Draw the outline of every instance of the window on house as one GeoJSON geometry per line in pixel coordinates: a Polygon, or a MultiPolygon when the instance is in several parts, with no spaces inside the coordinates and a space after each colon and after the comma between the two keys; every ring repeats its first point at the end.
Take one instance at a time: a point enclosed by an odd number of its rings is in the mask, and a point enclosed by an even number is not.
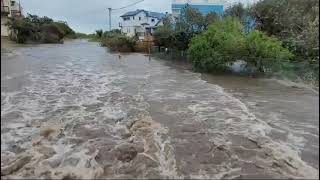
{"type": "Polygon", "coordinates": [[[141,20],[141,17],[139,17],[139,20],[141,20]]]}
{"type": "Polygon", "coordinates": [[[11,6],[14,6],[15,5],[15,1],[11,1],[11,6]]]}
{"type": "Polygon", "coordinates": [[[130,20],[130,17],[124,17],[123,20],[126,21],[130,20]]]}
{"type": "Polygon", "coordinates": [[[133,21],[135,19],[134,15],[133,17],[133,21]]]}
{"type": "Polygon", "coordinates": [[[151,19],[151,22],[155,22],[155,19],[151,19]]]}

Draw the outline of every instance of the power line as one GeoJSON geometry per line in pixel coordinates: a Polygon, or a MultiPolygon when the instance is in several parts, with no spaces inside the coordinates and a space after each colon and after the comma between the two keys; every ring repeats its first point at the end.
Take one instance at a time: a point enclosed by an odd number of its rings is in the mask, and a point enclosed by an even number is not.
{"type": "Polygon", "coordinates": [[[111,9],[114,10],[118,10],[126,8],[137,4],[145,0],[141,0],[136,2],[120,8],[111,9]]]}
{"type": "Polygon", "coordinates": [[[134,3],[127,5],[123,7],[112,9],[114,8],[108,8],[109,16],[109,30],[111,31],[112,30],[111,15],[112,10],[118,10],[127,8],[131,6],[133,6],[145,0],[141,0],[139,1],[138,1],[134,3]]]}

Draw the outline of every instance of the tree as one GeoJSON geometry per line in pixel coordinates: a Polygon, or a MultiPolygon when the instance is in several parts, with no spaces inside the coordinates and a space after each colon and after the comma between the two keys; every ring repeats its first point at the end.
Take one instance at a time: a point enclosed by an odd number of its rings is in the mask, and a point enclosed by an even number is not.
{"type": "Polygon", "coordinates": [[[264,72],[263,60],[274,61],[273,63],[282,63],[279,61],[288,60],[289,60],[295,56],[287,49],[282,46],[282,42],[280,41],[276,38],[267,36],[265,33],[255,30],[257,31],[250,32],[246,37],[246,48],[250,57],[247,62],[249,63],[253,63],[256,68],[258,68],[259,73],[260,72],[264,72]]]}
{"type": "Polygon", "coordinates": [[[167,16],[162,19],[164,27],[165,26],[171,26],[172,24],[172,17],[171,16],[167,16]]]}
{"type": "Polygon", "coordinates": [[[207,29],[209,25],[210,25],[216,22],[220,19],[220,16],[217,14],[213,12],[208,13],[205,17],[205,25],[204,29],[207,29]]]}
{"type": "Polygon", "coordinates": [[[72,38],[75,38],[76,36],[76,34],[73,29],[72,29],[68,26],[67,22],[61,21],[56,22],[52,23],[54,24],[63,31],[64,36],[72,38]]]}
{"type": "Polygon", "coordinates": [[[173,43],[173,36],[174,32],[172,28],[169,26],[162,26],[157,28],[154,34],[155,44],[160,48],[161,46],[168,47],[168,48],[173,46],[172,41],[173,43]]]}
{"type": "Polygon", "coordinates": [[[286,46],[290,48],[296,54],[299,59],[318,60],[319,58],[319,41],[317,40],[319,36],[319,28],[318,24],[319,20],[319,0],[310,0],[306,1],[296,0],[261,0],[254,5],[251,9],[250,13],[256,20],[258,24],[258,29],[265,32],[269,35],[273,35],[277,37],[284,42],[286,46]]]}
{"type": "Polygon", "coordinates": [[[235,17],[242,21],[245,19],[248,14],[246,9],[243,5],[242,3],[238,3],[226,9],[225,14],[224,12],[224,16],[228,16],[235,17]]]}
{"type": "Polygon", "coordinates": [[[182,8],[181,14],[177,21],[177,27],[179,30],[183,30],[186,29],[187,31],[194,32],[199,32],[203,31],[205,24],[205,20],[202,14],[196,9],[195,9],[188,6],[183,9],[182,8]]]}
{"type": "Polygon", "coordinates": [[[288,60],[294,56],[288,49],[282,47],[282,42],[275,38],[267,36],[265,33],[258,31],[254,31],[249,33],[245,33],[244,28],[240,21],[236,18],[227,17],[209,27],[209,28],[206,32],[193,38],[190,44],[188,51],[191,61],[195,68],[199,70],[209,71],[218,70],[227,70],[229,65],[238,60],[244,60],[249,64],[253,64],[259,72],[264,72],[264,65],[261,60],[271,60],[279,63],[284,60],[288,60]]]}
{"type": "Polygon", "coordinates": [[[61,42],[62,40],[65,36],[65,32],[57,25],[53,23],[49,24],[45,24],[41,26],[41,31],[43,35],[42,37],[41,35],[41,41],[44,43],[54,43],[61,42]]]}
{"type": "Polygon", "coordinates": [[[53,19],[46,17],[48,16],[40,17],[36,15],[28,14],[25,20],[36,25],[40,26],[44,24],[49,24],[53,22],[54,22],[53,19]]]}
{"type": "Polygon", "coordinates": [[[100,30],[96,30],[96,34],[100,39],[102,37],[103,31],[101,28],[100,30]]]}
{"type": "Polygon", "coordinates": [[[193,35],[185,31],[181,30],[182,31],[175,31],[173,35],[174,39],[173,37],[173,45],[174,49],[175,49],[181,52],[182,57],[183,55],[185,50],[186,51],[188,48],[188,46],[191,40],[192,36],[193,35]]]}
{"type": "Polygon", "coordinates": [[[245,55],[245,38],[242,24],[237,20],[230,17],[225,19],[217,22],[213,25],[209,27],[207,31],[193,38],[190,44],[188,51],[192,65],[198,70],[210,71],[217,70],[226,70],[229,64],[233,62],[238,58],[245,55]]]}
{"type": "Polygon", "coordinates": [[[24,43],[27,41],[28,37],[32,37],[31,36],[35,31],[35,25],[28,21],[23,20],[25,19],[20,19],[10,18],[7,24],[8,26],[12,31],[10,38],[15,41],[19,43],[24,43]]]}
{"type": "Polygon", "coordinates": [[[109,32],[120,34],[121,34],[121,30],[119,29],[114,29],[109,32]]]}
{"type": "Polygon", "coordinates": [[[75,32],[68,26],[66,22],[58,21],[57,23],[50,18],[46,17],[41,17],[34,15],[28,14],[28,16],[24,18],[10,18],[8,25],[12,33],[11,32],[10,38],[15,41],[19,43],[24,43],[28,41],[38,42],[51,43],[61,43],[63,38],[67,36],[74,35],[75,37],[75,32]]]}

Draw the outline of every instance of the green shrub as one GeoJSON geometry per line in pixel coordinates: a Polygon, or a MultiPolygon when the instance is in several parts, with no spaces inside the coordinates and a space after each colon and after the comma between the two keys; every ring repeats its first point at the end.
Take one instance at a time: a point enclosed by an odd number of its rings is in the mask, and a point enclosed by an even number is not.
{"type": "Polygon", "coordinates": [[[172,41],[173,41],[174,32],[172,28],[169,26],[162,26],[158,28],[157,28],[154,34],[155,44],[156,45],[160,47],[160,46],[169,47],[173,47],[172,41]]]}
{"type": "Polygon", "coordinates": [[[105,33],[102,37],[101,41],[101,45],[104,46],[108,47],[111,51],[128,52],[133,52],[136,44],[136,41],[132,38],[126,37],[125,35],[117,33],[111,32],[112,33],[108,32],[110,33],[105,33]]]}
{"type": "Polygon", "coordinates": [[[41,41],[43,43],[61,43],[64,36],[65,36],[65,32],[59,28],[56,24],[46,24],[41,27],[42,34],[41,41]]]}
{"type": "Polygon", "coordinates": [[[71,29],[66,22],[58,21],[60,22],[56,22],[52,23],[54,24],[63,32],[64,36],[65,37],[74,39],[75,37],[76,39],[76,32],[75,34],[74,30],[71,29]]]}
{"type": "Polygon", "coordinates": [[[10,38],[15,41],[19,43],[25,43],[29,41],[33,42],[52,43],[61,43],[63,38],[67,37],[70,38],[75,38],[75,32],[68,26],[66,22],[55,22],[51,19],[47,17],[39,17],[35,15],[30,15],[30,13],[27,17],[23,18],[12,18],[9,20],[8,25],[12,33],[11,32],[10,38]]]}
{"type": "Polygon", "coordinates": [[[36,25],[40,25],[53,23],[54,21],[52,19],[45,16],[44,17],[40,17],[36,15],[34,15],[28,14],[28,15],[24,20],[36,25]]]}
{"type": "Polygon", "coordinates": [[[35,25],[29,22],[22,19],[13,19],[13,18],[9,20],[7,24],[12,31],[10,38],[15,41],[19,43],[25,43],[31,36],[36,29],[35,25]]]}
{"type": "Polygon", "coordinates": [[[188,52],[191,62],[197,70],[211,71],[216,70],[226,70],[229,64],[236,60],[245,54],[245,36],[243,31],[243,27],[239,21],[231,18],[225,19],[227,20],[219,21],[210,26],[208,30],[202,34],[197,36],[192,39],[188,52]]]}
{"type": "Polygon", "coordinates": [[[273,37],[268,36],[264,33],[256,30],[250,33],[246,36],[246,46],[248,53],[249,59],[246,60],[249,65],[253,65],[252,64],[257,68],[259,72],[264,72],[265,70],[264,63],[283,63],[280,61],[286,61],[292,59],[294,56],[290,51],[282,46],[282,42],[277,39],[273,37]],[[270,61],[268,62],[265,61],[270,61]]]}
{"type": "Polygon", "coordinates": [[[150,43],[145,41],[146,42],[136,42],[134,47],[134,51],[137,52],[147,53],[149,52],[149,48],[150,48],[152,47],[150,43]]]}
{"type": "Polygon", "coordinates": [[[281,61],[292,59],[294,55],[287,49],[282,46],[282,42],[275,38],[267,36],[266,34],[259,31],[254,31],[248,34],[244,34],[244,28],[239,20],[228,17],[224,20],[213,24],[206,32],[193,38],[188,51],[189,57],[192,63],[196,69],[205,71],[222,70],[227,70],[228,66],[237,60],[242,60],[246,61],[248,65],[252,65],[260,72],[264,72],[264,66],[263,61],[268,60],[274,63],[281,63],[281,61]]]}
{"type": "Polygon", "coordinates": [[[250,56],[262,58],[268,58],[279,59],[279,60],[283,59],[287,60],[292,58],[293,54],[287,49],[282,46],[282,42],[280,41],[276,38],[267,36],[265,33],[256,30],[250,33],[246,36],[246,45],[249,52],[250,56]]]}
{"type": "Polygon", "coordinates": [[[184,30],[178,30],[180,31],[175,31],[173,35],[174,35],[173,42],[174,49],[176,49],[180,51],[184,51],[188,49],[188,46],[191,40],[192,36],[192,34],[187,32],[184,30]]]}
{"type": "Polygon", "coordinates": [[[96,30],[96,35],[100,38],[101,38],[103,34],[103,30],[101,28],[100,30],[96,30]]]}
{"type": "Polygon", "coordinates": [[[283,41],[288,48],[296,55],[296,59],[303,61],[319,61],[319,0],[310,0],[306,1],[296,0],[261,0],[254,4],[250,11],[251,16],[255,18],[258,26],[257,28],[262,31],[267,33],[269,35],[273,35],[283,41]]]}

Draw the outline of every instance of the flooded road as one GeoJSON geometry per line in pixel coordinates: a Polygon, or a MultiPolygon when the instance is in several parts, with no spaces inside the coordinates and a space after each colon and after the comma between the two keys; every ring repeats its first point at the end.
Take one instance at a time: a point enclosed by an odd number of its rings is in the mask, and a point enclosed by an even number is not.
{"type": "Polygon", "coordinates": [[[9,47],[1,53],[1,176],[9,178],[149,178],[211,178],[215,179],[250,178],[319,178],[319,93],[301,87],[293,87],[281,81],[228,76],[202,75],[183,68],[177,67],[168,62],[147,57],[141,54],[127,54],[120,57],[93,43],[77,40],[57,45],[28,45],[21,47],[9,47]]]}

